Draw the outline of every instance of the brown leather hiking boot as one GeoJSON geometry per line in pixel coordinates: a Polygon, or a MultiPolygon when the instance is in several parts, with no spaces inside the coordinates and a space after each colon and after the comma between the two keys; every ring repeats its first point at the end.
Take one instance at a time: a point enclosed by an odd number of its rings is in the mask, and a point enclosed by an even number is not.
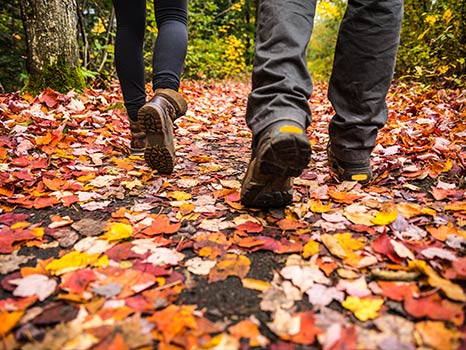
{"type": "Polygon", "coordinates": [[[169,89],[157,89],[153,98],[138,111],[138,118],[140,125],[142,131],[146,133],[146,145],[144,153],[144,157],[147,163],[152,169],[156,169],[159,173],[170,174],[173,170],[175,162],[175,146],[173,132],[173,122],[178,118],[186,113],[187,109],[187,104],[183,97],[176,91],[169,89]]]}
{"type": "Polygon", "coordinates": [[[246,206],[251,207],[282,207],[291,203],[293,196],[293,187],[292,177],[296,177],[300,175],[310,160],[311,150],[310,144],[304,129],[294,122],[285,120],[274,123],[268,127],[255,138],[253,148],[252,156],[246,174],[243,179],[241,193],[241,203],[246,206]]]}
{"type": "Polygon", "coordinates": [[[131,144],[130,146],[132,155],[133,154],[143,154],[145,149],[146,136],[144,132],[141,130],[139,122],[130,120],[131,140],[131,144]]]}
{"type": "Polygon", "coordinates": [[[357,162],[346,162],[338,159],[333,152],[331,142],[327,143],[327,152],[328,162],[329,166],[332,170],[337,176],[340,181],[356,181],[362,184],[366,184],[370,182],[373,178],[373,174],[371,169],[370,158],[357,162]]]}

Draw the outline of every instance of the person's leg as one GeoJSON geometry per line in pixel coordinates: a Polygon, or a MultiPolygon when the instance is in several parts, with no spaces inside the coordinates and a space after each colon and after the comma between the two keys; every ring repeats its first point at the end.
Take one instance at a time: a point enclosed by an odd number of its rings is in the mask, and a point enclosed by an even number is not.
{"type": "Polygon", "coordinates": [[[187,8],[187,0],[154,0],[156,21],[158,28],[158,34],[153,53],[153,83],[154,97],[139,110],[138,116],[141,122],[141,127],[146,133],[147,141],[144,156],[147,163],[150,167],[157,170],[161,173],[172,173],[175,162],[175,145],[173,133],[173,121],[186,113],[187,103],[179,92],[180,80],[186,54],[188,33],[187,28],[188,15],[187,8]]]}
{"type": "MultiPolygon", "coordinates": [[[[329,98],[335,110],[335,114],[329,125],[330,148],[329,152],[334,161],[338,160],[347,168],[368,166],[370,176],[370,155],[375,143],[378,130],[386,124],[388,112],[385,100],[393,75],[398,45],[403,9],[403,0],[349,0],[347,9],[343,20],[341,24],[336,47],[334,64],[329,87],[329,98]]],[[[345,177],[340,168],[340,177],[345,177]]]]}
{"type": "Polygon", "coordinates": [[[137,121],[137,115],[138,111],[144,104],[146,100],[145,85],[145,73],[143,55],[143,48],[145,25],[145,18],[146,0],[112,0],[115,10],[117,25],[115,44],[115,64],[123,95],[125,106],[131,121],[137,121]]]}
{"type": "Polygon", "coordinates": [[[316,0],[303,1],[299,0],[262,0],[259,5],[257,25],[255,53],[252,77],[252,91],[249,96],[246,114],[246,120],[254,136],[276,121],[290,119],[295,121],[305,129],[309,125],[311,118],[308,100],[312,92],[312,83],[307,67],[306,52],[313,26],[315,12],[316,0]]]}
{"type": "Polygon", "coordinates": [[[153,89],[167,88],[178,91],[180,83],[180,79],[183,68],[187,50],[188,40],[188,31],[187,27],[188,21],[188,0],[155,0],[154,4],[155,8],[156,23],[158,28],[158,33],[153,53],[153,89]]]}
{"type": "Polygon", "coordinates": [[[246,121],[253,133],[252,158],[243,181],[241,197],[243,205],[269,207],[286,205],[292,201],[292,184],[291,177],[299,176],[308,163],[310,156],[310,146],[305,131],[311,120],[311,114],[308,100],[312,91],[312,84],[307,67],[306,50],[312,31],[316,0],[263,0],[259,3],[255,52],[252,79],[252,90],[248,98],[246,121]]]}

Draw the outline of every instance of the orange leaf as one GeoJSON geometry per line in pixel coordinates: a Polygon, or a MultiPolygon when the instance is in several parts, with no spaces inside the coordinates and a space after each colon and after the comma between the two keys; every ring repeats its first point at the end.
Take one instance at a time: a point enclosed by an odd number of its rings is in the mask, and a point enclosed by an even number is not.
{"type": "Polygon", "coordinates": [[[295,343],[307,345],[311,345],[315,340],[315,336],[324,332],[320,329],[315,327],[315,321],[314,316],[312,311],[305,312],[301,312],[292,316],[300,318],[300,329],[298,333],[289,336],[281,337],[295,343]]]}
{"type": "Polygon", "coordinates": [[[362,195],[355,194],[347,192],[343,192],[331,191],[330,190],[329,195],[335,202],[348,204],[352,204],[354,201],[363,197],[362,195]]]}
{"type": "Polygon", "coordinates": [[[9,188],[5,187],[0,187],[0,195],[6,196],[7,197],[11,197],[14,193],[14,189],[13,187],[9,188]]]}
{"type": "Polygon", "coordinates": [[[8,334],[15,326],[24,314],[24,311],[15,311],[11,312],[3,311],[4,310],[0,311],[0,335],[4,336],[8,334]]]}
{"type": "Polygon", "coordinates": [[[35,209],[39,209],[49,207],[54,205],[60,203],[58,199],[55,197],[39,197],[34,200],[34,204],[33,205],[35,209]]]}
{"type": "Polygon", "coordinates": [[[250,260],[246,256],[233,254],[227,254],[225,259],[218,262],[213,269],[210,270],[208,283],[210,283],[225,280],[229,276],[237,276],[240,278],[244,278],[249,271],[250,267],[250,260]]]}
{"type": "Polygon", "coordinates": [[[270,341],[260,333],[259,329],[257,324],[250,320],[244,320],[228,328],[229,333],[238,340],[242,338],[249,339],[249,346],[254,347],[265,347],[270,341]]]}
{"type": "Polygon", "coordinates": [[[281,219],[281,220],[277,222],[277,224],[280,228],[281,229],[285,231],[288,230],[293,230],[293,231],[307,226],[308,225],[304,223],[296,220],[291,219],[287,219],[285,218],[286,219],[281,219]]]}
{"type": "Polygon", "coordinates": [[[416,284],[412,283],[399,282],[395,281],[376,281],[382,291],[382,295],[392,300],[399,301],[403,301],[407,297],[412,297],[412,295],[419,294],[419,289],[416,284]]]}
{"type": "Polygon", "coordinates": [[[457,349],[460,341],[463,336],[463,334],[455,330],[451,330],[446,328],[444,322],[432,321],[426,321],[422,322],[416,323],[415,328],[419,340],[418,341],[427,348],[440,349],[457,349]]]}
{"type": "Polygon", "coordinates": [[[50,143],[52,139],[52,135],[49,131],[45,136],[40,136],[36,137],[36,144],[39,145],[46,145],[50,143]]]}
{"type": "Polygon", "coordinates": [[[181,226],[180,222],[173,224],[171,224],[168,216],[161,214],[163,215],[157,215],[150,226],[142,231],[143,235],[152,236],[162,234],[171,234],[175,233],[179,230],[181,226]]]}
{"type": "Polygon", "coordinates": [[[51,190],[54,191],[63,190],[66,184],[66,180],[61,179],[59,178],[49,179],[45,177],[43,177],[42,180],[46,187],[51,190]]]}
{"type": "Polygon", "coordinates": [[[454,201],[456,202],[452,202],[446,205],[444,209],[446,211],[466,211],[466,202],[462,202],[454,201]]]}
{"type": "Polygon", "coordinates": [[[436,228],[432,226],[427,226],[426,229],[433,237],[440,241],[446,241],[449,235],[457,235],[466,238],[466,231],[461,230],[457,227],[451,222],[448,222],[447,225],[443,225],[436,228]]]}
{"type": "Polygon", "coordinates": [[[116,334],[113,338],[110,344],[107,344],[106,349],[109,350],[129,350],[128,346],[127,346],[123,337],[121,333],[116,333],[116,334]]]}
{"type": "Polygon", "coordinates": [[[186,332],[187,329],[195,329],[197,324],[193,314],[196,308],[196,305],[176,305],[172,304],[162,310],[155,312],[151,317],[147,318],[147,321],[155,323],[157,326],[157,330],[162,333],[164,343],[169,343],[173,338],[186,332]]]}

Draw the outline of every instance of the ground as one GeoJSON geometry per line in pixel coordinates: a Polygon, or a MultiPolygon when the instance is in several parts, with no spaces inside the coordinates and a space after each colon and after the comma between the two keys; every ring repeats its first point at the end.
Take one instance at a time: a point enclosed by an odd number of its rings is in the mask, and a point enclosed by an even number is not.
{"type": "Polygon", "coordinates": [[[295,182],[294,202],[286,208],[269,210],[244,208],[239,202],[240,183],[249,160],[251,135],[243,120],[249,84],[233,82],[213,83],[185,82],[181,91],[189,103],[188,114],[176,121],[177,161],[173,175],[165,176],[149,169],[141,156],[129,154],[129,127],[117,85],[108,89],[62,95],[48,89],[38,97],[16,94],[0,94],[0,331],[3,349],[245,349],[249,348],[288,349],[461,349],[465,347],[466,207],[466,120],[464,91],[430,89],[424,86],[395,83],[387,99],[390,119],[380,133],[372,157],[375,179],[365,187],[351,182],[338,183],[326,163],[327,125],[333,113],[324,84],[316,84],[310,103],[314,118],[307,132],[314,150],[309,166],[295,182]]]}

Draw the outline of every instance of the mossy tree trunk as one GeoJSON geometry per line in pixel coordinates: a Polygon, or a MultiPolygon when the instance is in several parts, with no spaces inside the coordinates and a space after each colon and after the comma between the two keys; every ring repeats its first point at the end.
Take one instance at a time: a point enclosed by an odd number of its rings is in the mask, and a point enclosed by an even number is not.
{"type": "Polygon", "coordinates": [[[48,87],[61,92],[66,92],[72,89],[81,90],[84,86],[84,79],[79,66],[79,60],[77,33],[77,15],[76,0],[19,0],[26,37],[27,47],[27,68],[29,77],[25,88],[27,92],[37,93],[48,87]]]}

